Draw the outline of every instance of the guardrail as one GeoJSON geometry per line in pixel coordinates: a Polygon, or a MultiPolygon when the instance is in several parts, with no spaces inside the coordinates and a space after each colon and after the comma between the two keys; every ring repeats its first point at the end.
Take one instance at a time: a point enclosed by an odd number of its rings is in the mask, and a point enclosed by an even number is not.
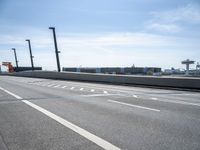
{"type": "Polygon", "coordinates": [[[164,87],[176,88],[187,89],[196,89],[200,90],[200,78],[184,77],[172,77],[152,76],[143,76],[123,75],[103,74],[82,73],[66,72],[60,72],[40,71],[24,71],[26,72],[22,72],[7,74],[3,74],[5,75],[18,76],[24,77],[43,78],[51,79],[70,80],[80,81],[95,82],[99,82],[115,84],[137,85],[149,86],[164,87]]]}

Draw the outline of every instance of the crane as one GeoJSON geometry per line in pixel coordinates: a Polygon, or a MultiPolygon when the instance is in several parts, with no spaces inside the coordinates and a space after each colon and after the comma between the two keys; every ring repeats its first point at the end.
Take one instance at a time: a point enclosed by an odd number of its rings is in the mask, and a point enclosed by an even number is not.
{"type": "Polygon", "coordinates": [[[9,73],[14,72],[14,69],[11,62],[2,62],[2,65],[7,67],[8,69],[8,71],[9,73]]]}

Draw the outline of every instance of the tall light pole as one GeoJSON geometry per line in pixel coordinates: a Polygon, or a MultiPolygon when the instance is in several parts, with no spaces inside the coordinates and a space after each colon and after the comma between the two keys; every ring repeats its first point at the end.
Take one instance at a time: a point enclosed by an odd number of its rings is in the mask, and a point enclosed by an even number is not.
{"type": "Polygon", "coordinates": [[[56,38],[55,27],[49,27],[49,29],[52,29],[53,33],[54,42],[55,48],[56,57],[57,63],[57,67],[59,73],[61,71],[60,66],[59,55],[60,51],[58,51],[57,43],[56,38]]]}
{"type": "Polygon", "coordinates": [[[15,52],[14,53],[16,65],[17,69],[18,67],[18,62],[16,53],[16,49],[14,48],[11,49],[15,52]]]}
{"type": "Polygon", "coordinates": [[[29,46],[30,56],[31,62],[32,70],[34,70],[34,66],[32,53],[30,41],[29,39],[24,40],[27,41],[29,46]]]}

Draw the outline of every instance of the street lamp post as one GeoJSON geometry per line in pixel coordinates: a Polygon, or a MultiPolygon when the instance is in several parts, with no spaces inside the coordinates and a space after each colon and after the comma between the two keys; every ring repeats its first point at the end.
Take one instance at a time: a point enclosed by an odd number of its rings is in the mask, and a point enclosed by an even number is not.
{"type": "Polygon", "coordinates": [[[31,44],[29,39],[24,40],[27,41],[29,46],[30,56],[31,62],[32,70],[34,70],[34,66],[33,59],[34,56],[32,56],[31,44]]]}
{"type": "Polygon", "coordinates": [[[57,67],[59,73],[61,71],[60,66],[59,55],[60,51],[58,51],[57,43],[56,38],[55,27],[49,27],[49,29],[52,29],[53,33],[54,42],[55,48],[56,57],[57,63],[57,67]]]}
{"type": "Polygon", "coordinates": [[[18,67],[18,62],[16,53],[16,49],[14,48],[11,49],[15,52],[14,53],[16,65],[17,69],[18,67]]]}

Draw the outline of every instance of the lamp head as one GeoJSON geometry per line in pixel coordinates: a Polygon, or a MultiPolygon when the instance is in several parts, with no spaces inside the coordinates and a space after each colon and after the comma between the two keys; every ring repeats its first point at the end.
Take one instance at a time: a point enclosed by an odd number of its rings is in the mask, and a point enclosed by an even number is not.
{"type": "Polygon", "coordinates": [[[49,29],[53,29],[54,31],[55,27],[49,27],[49,29]]]}

